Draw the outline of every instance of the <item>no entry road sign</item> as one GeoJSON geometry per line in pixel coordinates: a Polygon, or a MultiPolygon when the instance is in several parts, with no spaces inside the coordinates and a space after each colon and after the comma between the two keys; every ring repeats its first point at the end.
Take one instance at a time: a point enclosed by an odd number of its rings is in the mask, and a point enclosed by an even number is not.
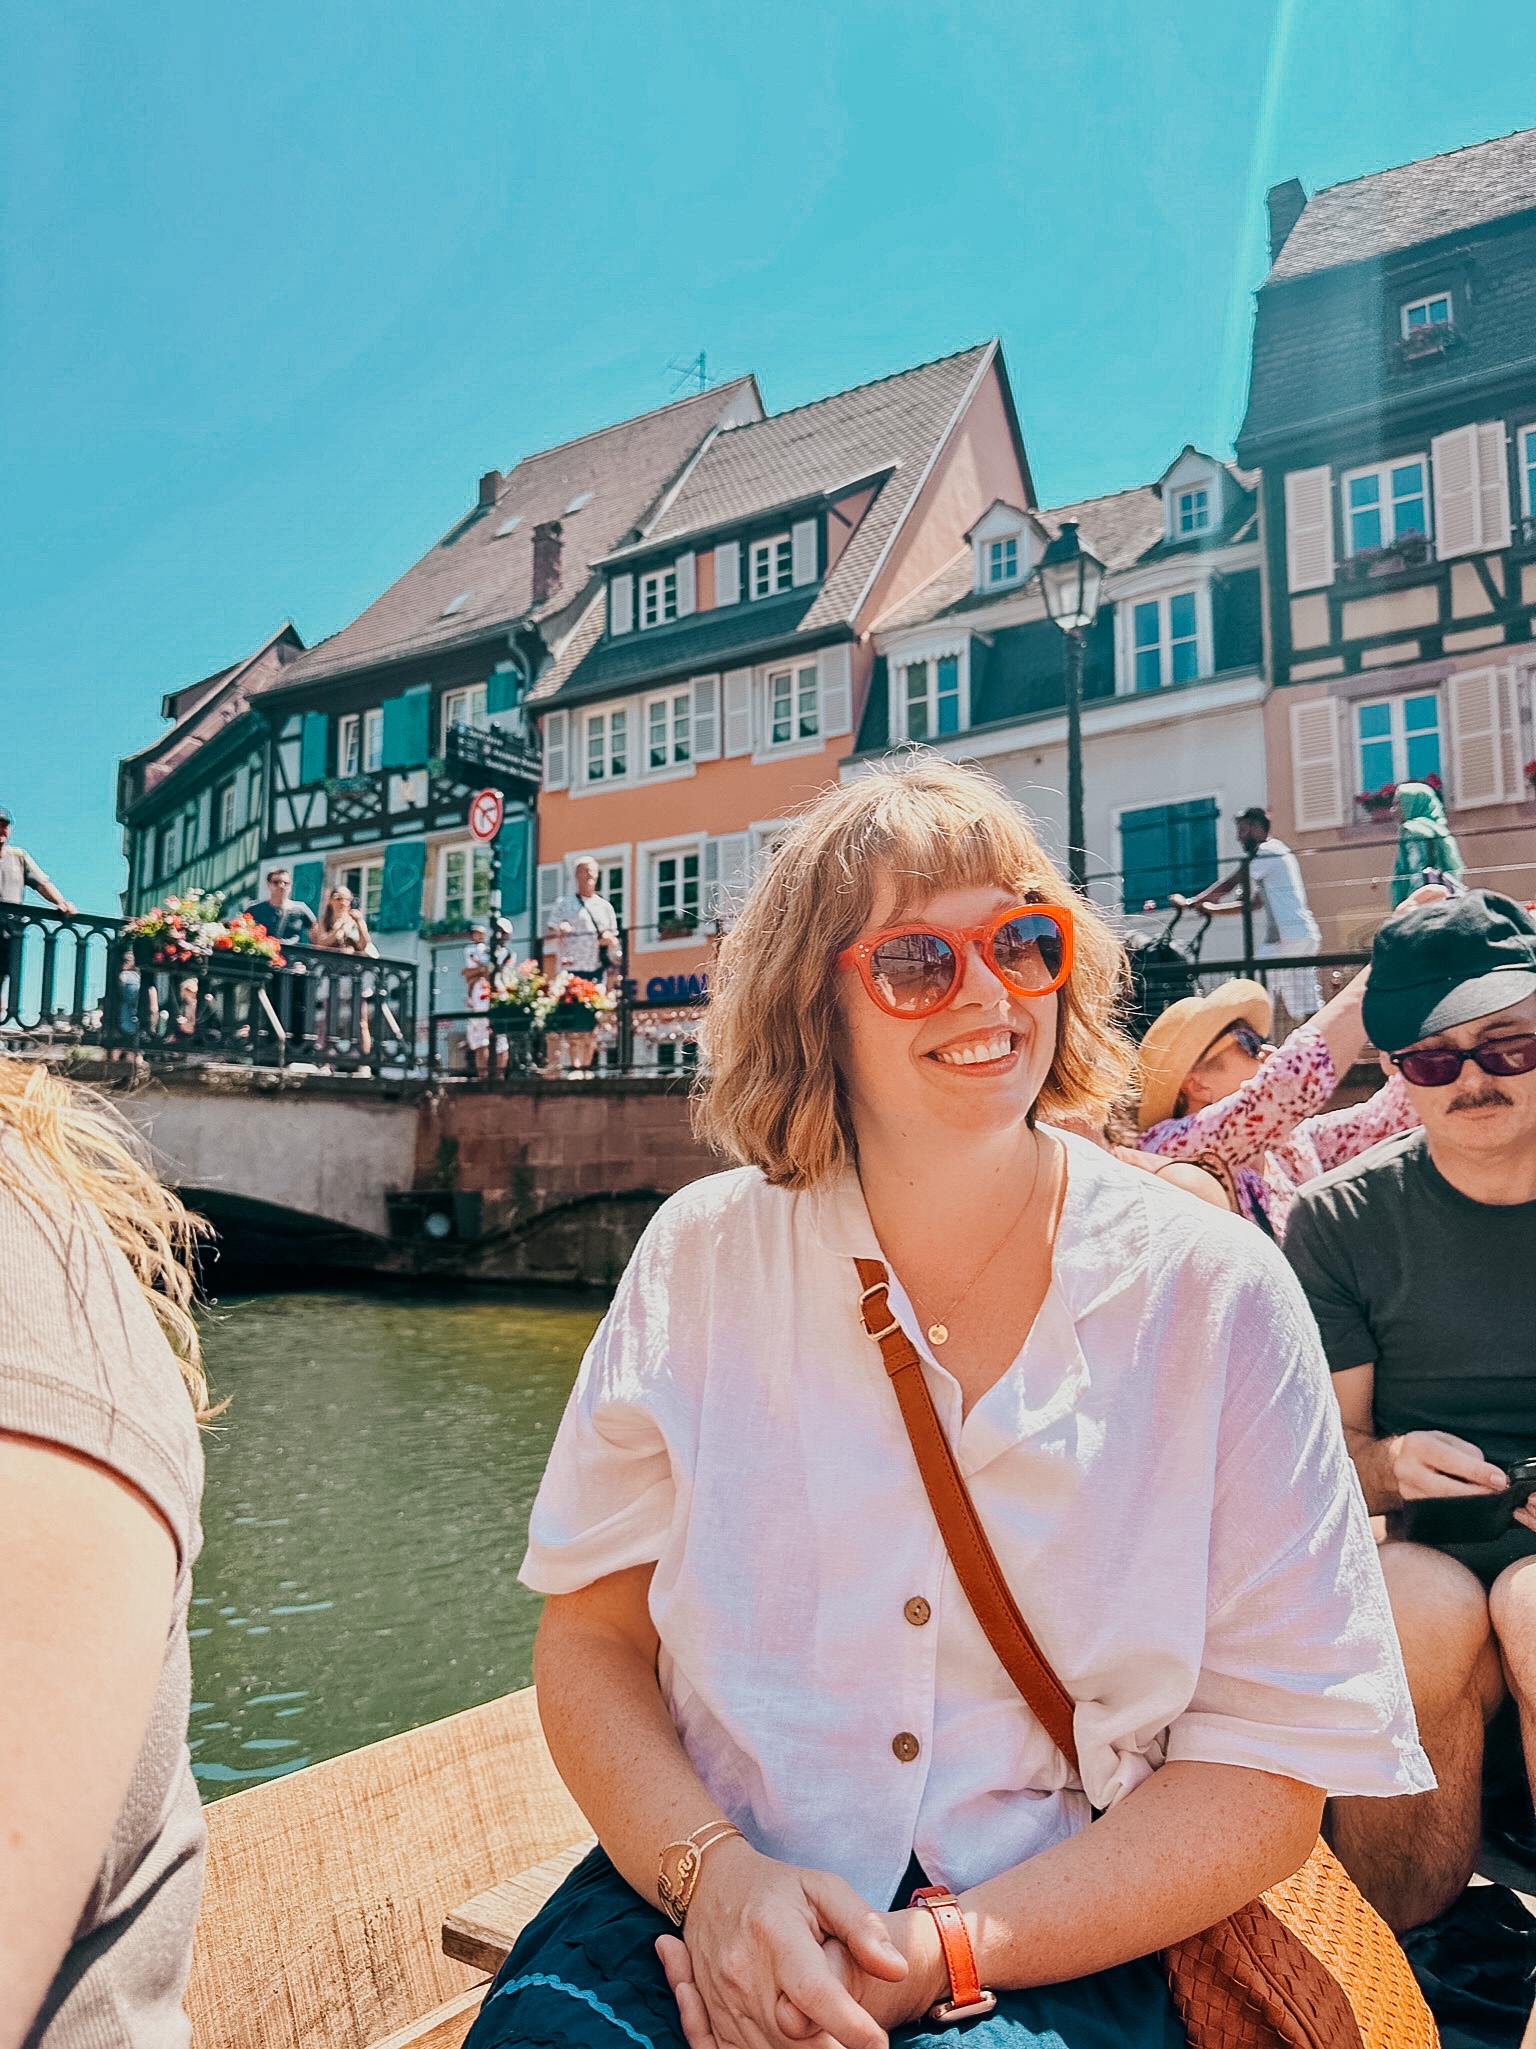
{"type": "Polygon", "coordinates": [[[468,814],[468,825],[473,838],[483,842],[494,840],[500,830],[503,820],[503,798],[496,789],[482,789],[474,794],[470,802],[468,814]]]}

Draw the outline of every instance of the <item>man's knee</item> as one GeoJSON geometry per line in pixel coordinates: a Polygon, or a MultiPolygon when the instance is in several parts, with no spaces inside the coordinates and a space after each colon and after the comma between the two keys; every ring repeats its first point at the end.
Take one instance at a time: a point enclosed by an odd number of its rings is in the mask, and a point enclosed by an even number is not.
{"type": "MultiPolygon", "coordinates": [[[[1406,1665],[1418,1700],[1421,1689],[1430,1685],[1449,1696],[1462,1694],[1480,1666],[1494,1667],[1493,1637],[1488,1598],[1476,1576],[1460,1562],[1439,1551],[1411,1543],[1389,1542],[1380,1548],[1379,1554],[1406,1665]]],[[[1496,1696],[1486,1704],[1489,1713],[1497,1703],[1496,1696]]]]}
{"type": "Polygon", "coordinates": [[[1518,1674],[1536,1676],[1536,1556],[1518,1559],[1499,1574],[1489,1595],[1489,1609],[1491,1625],[1507,1664],[1518,1674]]]}

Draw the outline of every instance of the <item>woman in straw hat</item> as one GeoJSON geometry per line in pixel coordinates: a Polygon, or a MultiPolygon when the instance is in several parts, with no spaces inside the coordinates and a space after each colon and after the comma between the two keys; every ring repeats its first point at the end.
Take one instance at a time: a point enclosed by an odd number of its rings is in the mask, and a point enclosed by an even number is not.
{"type": "Polygon", "coordinates": [[[1128,1079],[1131,1051],[1116,1029],[1121,950],[996,785],[949,763],[922,762],[830,789],[791,828],[720,949],[708,1020],[704,1132],[739,1164],[672,1196],[647,1229],[579,1373],[533,1512],[523,1581],[547,1597],[535,1656],[540,1712],[554,1757],[601,1843],[518,1938],[466,2047],[765,2049],[940,2045],[967,2016],[990,2049],[1178,2049],[1187,2039],[1152,1951],[1210,1924],[1296,1868],[1312,1847],[1325,1787],[1387,1796],[1428,1786],[1375,1554],[1312,1326],[1288,1270],[1261,1238],[1036,1115],[1103,1112],[1128,1079]],[[1065,1688],[1049,1733],[1008,1677],[952,1567],[913,1446],[959,1458],[1001,1570],[1065,1688]]]}
{"type": "Polygon", "coordinates": [[[1323,1108],[1367,1043],[1361,1012],[1367,974],[1363,971],[1277,1049],[1267,1042],[1274,1010],[1269,992],[1256,981],[1232,979],[1208,994],[1176,1001],[1156,1019],[1141,1043],[1140,1147],[1147,1154],[1196,1164],[1219,1177],[1240,1212],[1275,1237],[1282,1236],[1298,1186],[1419,1121],[1396,1072],[1367,1102],[1330,1112],[1323,1108]]]}

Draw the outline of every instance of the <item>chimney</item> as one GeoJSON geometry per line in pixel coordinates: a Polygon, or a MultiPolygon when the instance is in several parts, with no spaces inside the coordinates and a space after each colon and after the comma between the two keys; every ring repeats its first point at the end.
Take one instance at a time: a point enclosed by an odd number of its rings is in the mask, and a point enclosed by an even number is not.
{"type": "Polygon", "coordinates": [[[1275,262],[1307,203],[1307,195],[1300,181],[1294,178],[1269,188],[1266,201],[1269,225],[1269,254],[1271,265],[1275,262]]]}
{"type": "Polygon", "coordinates": [[[563,525],[558,521],[548,521],[535,526],[533,533],[532,606],[536,608],[546,602],[560,586],[563,525]]]}
{"type": "Polygon", "coordinates": [[[499,471],[494,469],[480,476],[478,492],[478,504],[481,509],[494,508],[503,479],[499,471]]]}

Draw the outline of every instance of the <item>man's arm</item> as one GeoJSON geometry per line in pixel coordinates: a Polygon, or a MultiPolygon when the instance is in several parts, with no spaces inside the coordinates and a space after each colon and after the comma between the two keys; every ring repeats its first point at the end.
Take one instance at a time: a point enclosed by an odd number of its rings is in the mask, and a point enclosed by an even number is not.
{"type": "Polygon", "coordinates": [[[1505,1472],[1485,1460],[1477,1447],[1449,1433],[1436,1430],[1410,1432],[1384,1439],[1376,1434],[1373,1415],[1374,1365],[1369,1364],[1334,1372],[1332,1381],[1343,1424],[1347,1448],[1356,1466],[1370,1514],[1379,1514],[1398,1509],[1410,1500],[1500,1492],[1509,1484],[1505,1472]]]}
{"type": "Polygon", "coordinates": [[[1219,879],[1192,897],[1187,897],[1175,892],[1170,892],[1169,901],[1177,908],[1198,910],[1217,902],[1240,886],[1244,869],[1242,863],[1227,876],[1219,879]]]}
{"type": "Polygon", "coordinates": [[[29,855],[22,853],[25,880],[35,892],[67,915],[73,915],[76,909],[75,905],[64,897],[46,874],[29,855]]]}

